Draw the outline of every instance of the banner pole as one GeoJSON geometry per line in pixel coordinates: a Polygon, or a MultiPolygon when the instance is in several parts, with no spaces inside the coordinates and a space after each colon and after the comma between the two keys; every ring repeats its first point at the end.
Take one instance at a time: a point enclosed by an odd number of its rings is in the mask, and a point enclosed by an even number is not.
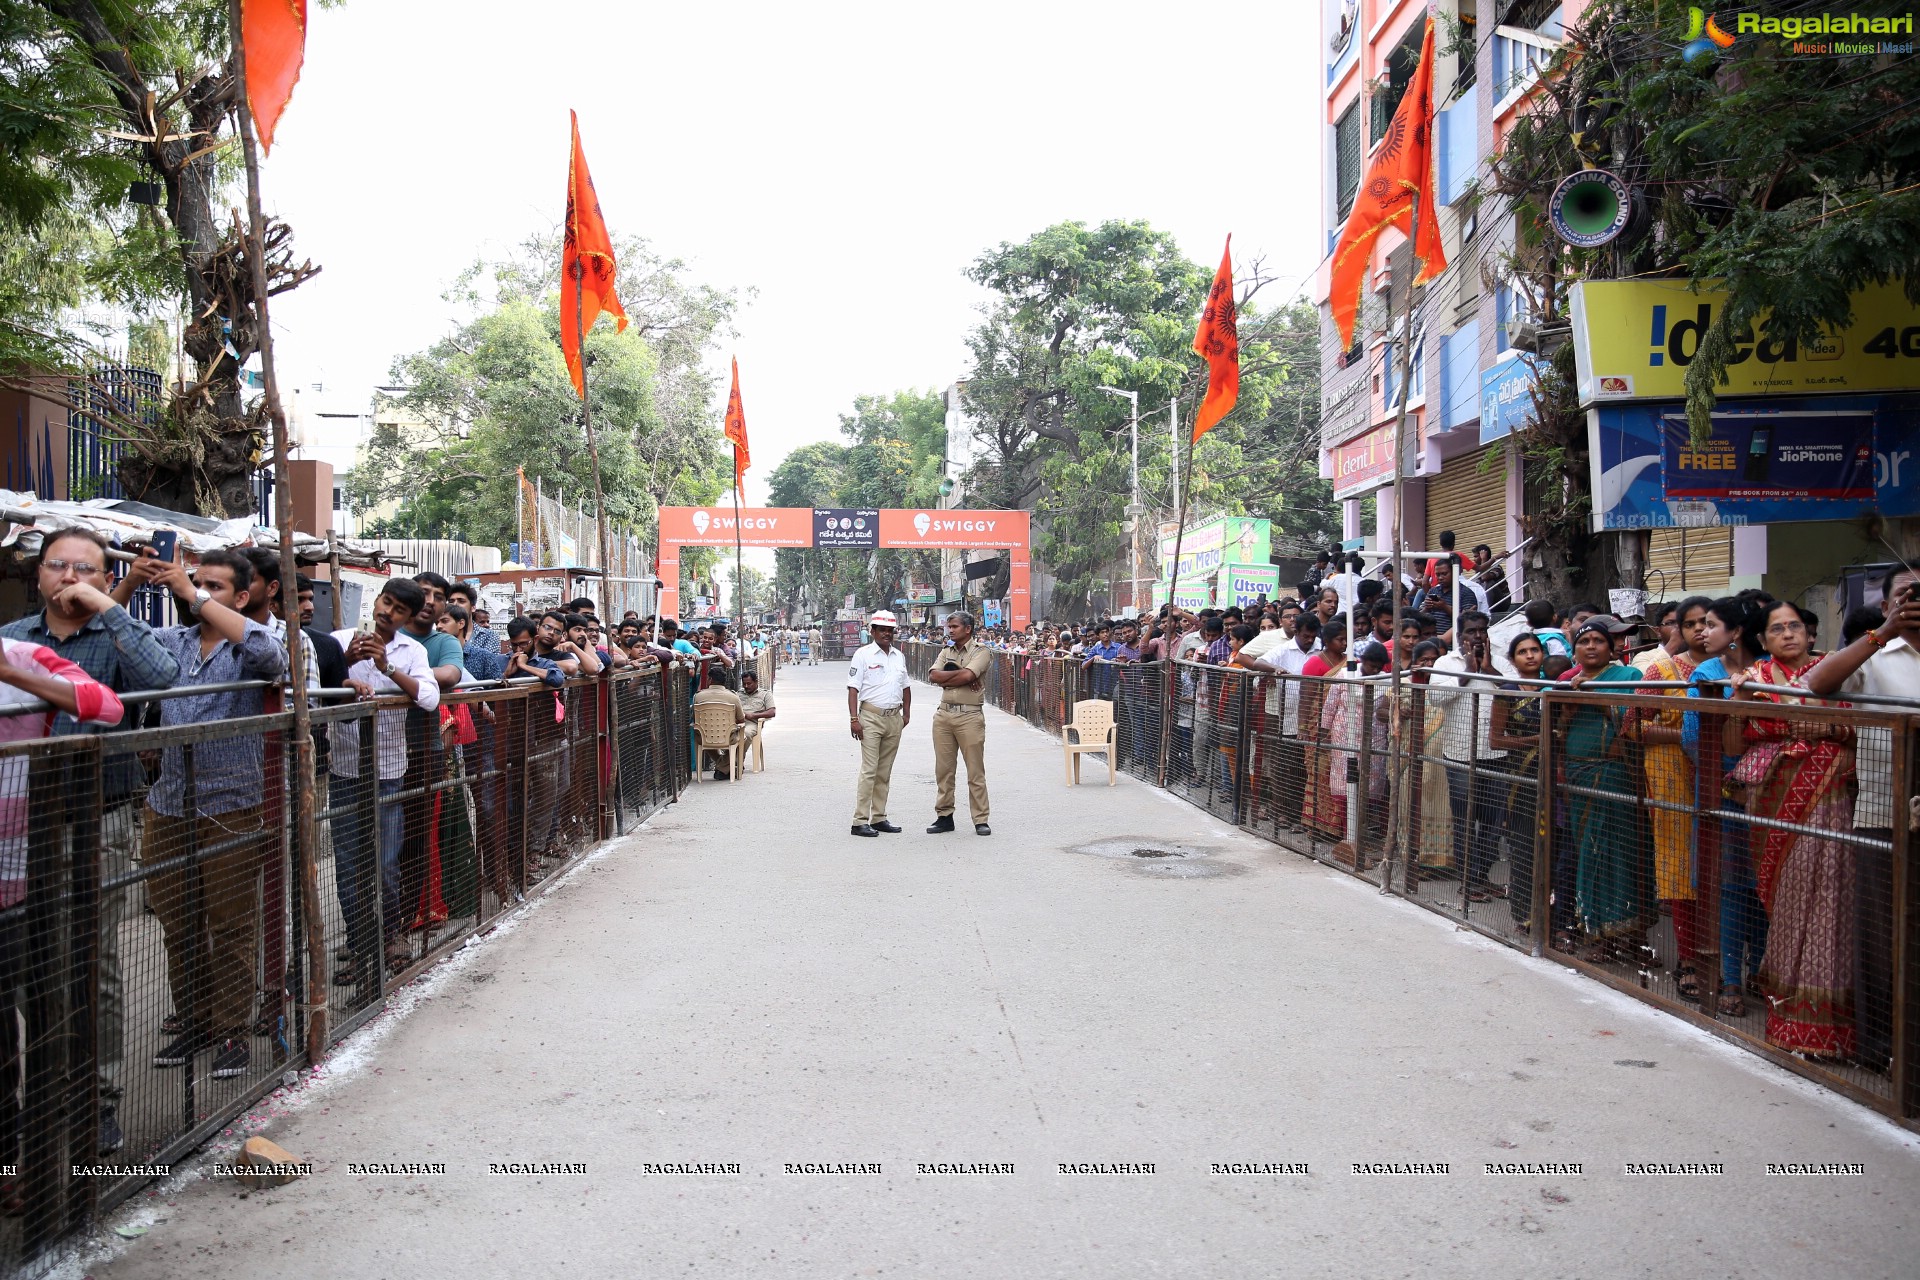
{"type": "Polygon", "coordinates": [[[288,425],[279,392],[268,308],[269,288],[264,247],[265,225],[254,124],[245,87],[246,74],[241,0],[230,0],[229,8],[235,73],[240,87],[235,95],[247,181],[248,210],[247,249],[256,312],[265,402],[272,427],[275,513],[281,570],[281,605],[285,628],[293,713],[292,737],[295,855],[301,891],[302,922],[307,944],[307,1005],[309,1015],[304,1050],[310,1063],[321,1061],[328,1046],[328,957],[315,858],[317,837],[313,789],[314,752],[306,676],[309,657],[300,624],[294,549],[288,425]]]}

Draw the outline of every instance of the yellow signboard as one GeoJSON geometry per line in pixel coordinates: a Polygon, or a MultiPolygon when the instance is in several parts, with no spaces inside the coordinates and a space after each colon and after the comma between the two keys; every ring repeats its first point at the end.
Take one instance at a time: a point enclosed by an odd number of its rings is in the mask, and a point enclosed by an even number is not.
{"type": "MultiPolygon", "coordinates": [[[[1696,294],[1685,279],[1653,281],[1586,281],[1573,285],[1571,303],[1579,396],[1582,405],[1612,401],[1683,399],[1685,374],[1704,334],[1717,317],[1727,295],[1704,287],[1696,294]]],[[[1920,317],[1897,282],[1855,294],[1852,325],[1806,344],[1770,337],[1764,319],[1736,336],[1735,355],[1719,394],[1726,396],[1825,395],[1920,388],[1920,317]]]]}

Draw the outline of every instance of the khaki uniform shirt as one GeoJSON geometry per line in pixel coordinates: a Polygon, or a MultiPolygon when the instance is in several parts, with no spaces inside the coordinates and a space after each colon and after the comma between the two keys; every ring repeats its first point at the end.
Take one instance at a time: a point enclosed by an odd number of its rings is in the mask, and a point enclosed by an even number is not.
{"type": "Polygon", "coordinates": [[[963,706],[983,707],[985,699],[984,684],[992,662],[992,652],[977,641],[970,641],[964,649],[945,647],[936,656],[932,665],[935,670],[944,669],[947,663],[951,662],[972,671],[977,678],[977,683],[961,687],[942,686],[942,707],[963,706]]]}
{"type": "Polygon", "coordinates": [[[751,694],[741,695],[739,699],[743,714],[749,715],[776,708],[771,692],[759,690],[751,694]]]}

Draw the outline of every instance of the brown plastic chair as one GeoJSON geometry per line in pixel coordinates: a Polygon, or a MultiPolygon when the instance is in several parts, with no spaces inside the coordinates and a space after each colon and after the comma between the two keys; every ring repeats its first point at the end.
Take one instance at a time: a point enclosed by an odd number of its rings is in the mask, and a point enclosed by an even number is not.
{"type": "MultiPolygon", "coordinates": [[[[734,735],[737,728],[732,707],[721,702],[693,706],[693,720],[698,739],[699,759],[703,761],[707,751],[723,753],[728,757],[730,779],[737,782],[742,777],[744,760],[744,744],[734,735]]],[[[704,772],[704,768],[696,770],[696,781],[704,772]]]]}
{"type": "Polygon", "coordinates": [[[1072,720],[1061,729],[1068,784],[1077,786],[1080,781],[1080,756],[1087,752],[1106,751],[1109,770],[1109,787],[1116,782],[1115,755],[1117,736],[1112,703],[1099,699],[1084,699],[1074,704],[1072,720]]]}

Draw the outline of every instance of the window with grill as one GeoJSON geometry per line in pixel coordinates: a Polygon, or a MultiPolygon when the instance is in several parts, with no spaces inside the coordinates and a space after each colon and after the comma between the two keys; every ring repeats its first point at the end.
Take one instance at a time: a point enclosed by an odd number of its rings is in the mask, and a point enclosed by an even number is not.
{"type": "Polygon", "coordinates": [[[1386,55],[1384,75],[1376,90],[1372,104],[1369,147],[1382,138],[1410,84],[1417,66],[1425,27],[1424,22],[1411,22],[1400,43],[1386,55]]]}
{"type": "Polygon", "coordinates": [[[1362,158],[1360,140],[1360,105],[1357,99],[1335,122],[1336,188],[1336,220],[1344,221],[1353,207],[1359,183],[1362,158]]]}

